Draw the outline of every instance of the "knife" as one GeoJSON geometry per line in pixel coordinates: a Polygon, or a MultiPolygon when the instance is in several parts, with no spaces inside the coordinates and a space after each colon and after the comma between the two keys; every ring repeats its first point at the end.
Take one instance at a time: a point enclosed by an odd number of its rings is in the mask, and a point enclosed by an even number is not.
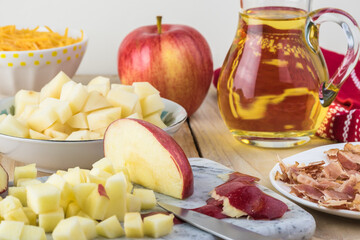
{"type": "Polygon", "coordinates": [[[266,236],[250,231],[246,229],[232,224],[197,212],[165,203],[161,202],[158,202],[158,205],[165,210],[172,213],[177,217],[182,220],[196,227],[212,234],[221,238],[229,240],[235,239],[240,240],[268,240],[273,238],[266,236]]]}

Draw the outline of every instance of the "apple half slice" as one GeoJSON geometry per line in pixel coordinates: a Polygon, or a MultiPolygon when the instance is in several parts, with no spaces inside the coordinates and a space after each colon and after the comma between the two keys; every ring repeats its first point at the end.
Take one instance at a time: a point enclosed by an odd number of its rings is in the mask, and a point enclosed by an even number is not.
{"type": "Polygon", "coordinates": [[[126,168],[129,173],[131,181],[153,190],[176,198],[183,199],[189,197],[193,192],[194,187],[192,170],[190,165],[188,159],[182,149],[172,137],[168,135],[165,131],[154,125],[145,121],[137,119],[120,119],[113,122],[108,128],[104,137],[104,150],[105,156],[111,160],[116,169],[126,168]]]}

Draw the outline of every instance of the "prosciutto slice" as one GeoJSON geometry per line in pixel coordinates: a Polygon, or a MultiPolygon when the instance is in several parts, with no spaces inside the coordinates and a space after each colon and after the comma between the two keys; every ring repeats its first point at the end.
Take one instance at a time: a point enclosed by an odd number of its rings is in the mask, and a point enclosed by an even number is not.
{"type": "Polygon", "coordinates": [[[211,193],[211,198],[208,200],[206,205],[199,208],[193,209],[194,210],[216,218],[235,217],[249,216],[256,220],[257,219],[272,219],[281,218],[288,209],[287,205],[281,201],[266,194],[258,188],[256,183],[260,179],[255,177],[236,172],[229,175],[227,182],[215,187],[211,193]]]}

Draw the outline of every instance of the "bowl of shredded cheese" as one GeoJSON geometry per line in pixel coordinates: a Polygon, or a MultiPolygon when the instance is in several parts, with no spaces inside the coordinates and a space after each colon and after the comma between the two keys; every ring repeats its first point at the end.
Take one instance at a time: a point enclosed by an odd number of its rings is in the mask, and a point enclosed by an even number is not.
{"type": "Polygon", "coordinates": [[[87,45],[88,39],[87,35],[81,30],[66,28],[51,28],[47,26],[38,26],[26,28],[19,28],[14,25],[0,27],[0,97],[12,96],[21,89],[38,91],[58,73],[61,71],[65,72],[69,77],[73,77],[77,70],[85,53],[87,45]]]}

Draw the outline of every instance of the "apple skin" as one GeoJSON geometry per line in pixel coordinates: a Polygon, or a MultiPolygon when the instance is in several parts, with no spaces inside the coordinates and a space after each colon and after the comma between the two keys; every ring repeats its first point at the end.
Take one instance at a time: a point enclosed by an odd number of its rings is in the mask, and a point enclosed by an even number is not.
{"type": "MultiPolygon", "coordinates": [[[[131,121],[135,122],[145,128],[156,140],[169,154],[179,173],[183,181],[183,187],[180,199],[184,199],[192,195],[194,188],[194,181],[192,169],[189,162],[187,157],[182,149],[173,138],[169,135],[162,129],[148,122],[138,119],[127,118],[114,121],[107,129],[104,136],[104,151],[105,157],[109,157],[110,161],[115,161],[108,156],[108,146],[111,144],[117,144],[115,143],[111,143],[107,136],[110,131],[113,131],[112,128],[116,128],[118,124],[120,124],[126,121],[131,121]]],[[[133,133],[129,126],[126,130],[133,133]]],[[[120,144],[119,148],[123,147],[120,144]]],[[[142,144],[148,144],[147,142],[142,144]]],[[[139,133],[134,133],[135,135],[139,133]]]]}
{"type": "Polygon", "coordinates": [[[0,164],[0,194],[6,192],[8,188],[8,184],[9,178],[8,174],[4,167],[0,164]]]}
{"type": "Polygon", "coordinates": [[[176,102],[181,105],[186,109],[188,116],[191,116],[200,106],[207,94],[213,77],[213,62],[210,48],[204,37],[195,29],[189,26],[164,24],[162,26],[162,31],[159,35],[157,25],[145,26],[136,29],[127,35],[122,42],[118,51],[118,72],[121,83],[130,85],[134,82],[150,82],[153,86],[159,90],[162,97],[176,102]]]}

